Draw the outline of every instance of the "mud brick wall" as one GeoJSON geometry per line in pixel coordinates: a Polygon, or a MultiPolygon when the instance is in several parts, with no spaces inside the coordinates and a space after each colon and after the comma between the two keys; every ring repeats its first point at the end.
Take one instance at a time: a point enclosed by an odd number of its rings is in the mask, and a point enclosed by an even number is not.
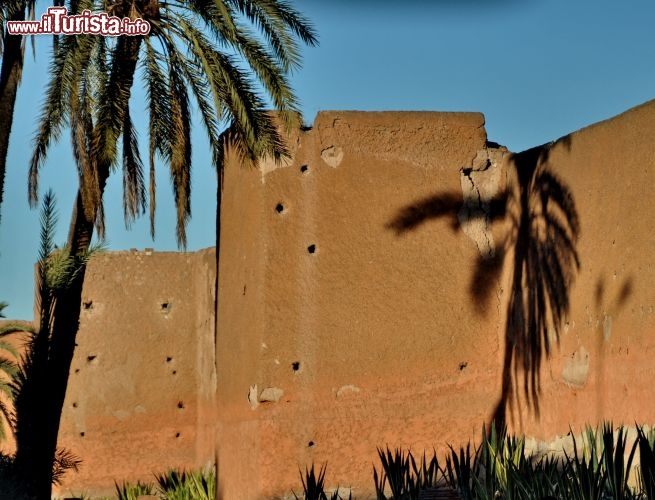
{"type": "Polygon", "coordinates": [[[83,292],[83,308],[62,420],[60,446],[67,448],[83,460],[79,473],[68,474],[59,490],[77,493],[110,494],[114,492],[114,481],[133,480],[155,481],[153,474],[163,472],[169,467],[202,467],[213,463],[215,371],[214,355],[215,301],[215,251],[209,249],[194,253],[170,253],[147,251],[108,252],[95,257],[89,265],[83,292]]]}
{"type": "Polygon", "coordinates": [[[289,135],[290,159],[280,164],[265,160],[258,168],[246,168],[229,152],[223,191],[218,296],[216,292],[216,256],[213,249],[193,253],[109,252],[92,260],[87,275],[80,332],[63,419],[61,444],[81,456],[84,465],[59,491],[110,493],[115,480],[153,479],[151,474],[171,466],[198,467],[218,461],[220,498],[240,500],[283,498],[300,489],[298,468],[328,462],[327,484],[349,487],[360,500],[373,492],[372,473],[379,445],[402,446],[418,452],[462,444],[479,436],[483,424],[500,419],[543,450],[573,428],[611,418],[615,424],[654,423],[652,356],[655,346],[655,218],[651,196],[655,180],[655,103],[651,102],[549,144],[516,154],[488,141],[480,113],[382,112],[321,112],[310,126],[289,135]]]}
{"type": "Polygon", "coordinates": [[[278,166],[268,161],[258,170],[244,168],[234,159],[227,165],[223,200],[217,352],[218,451],[221,489],[225,499],[283,497],[299,485],[298,468],[328,462],[328,484],[352,487],[358,499],[370,492],[377,445],[403,446],[419,452],[479,437],[482,424],[501,418],[514,430],[534,437],[544,446],[573,427],[610,418],[616,423],[653,422],[655,400],[649,396],[655,376],[650,360],[655,343],[655,247],[652,190],[655,185],[655,104],[649,103],[613,119],[576,132],[554,143],[515,155],[487,141],[482,114],[320,112],[312,127],[291,136],[292,160],[278,166]]]}

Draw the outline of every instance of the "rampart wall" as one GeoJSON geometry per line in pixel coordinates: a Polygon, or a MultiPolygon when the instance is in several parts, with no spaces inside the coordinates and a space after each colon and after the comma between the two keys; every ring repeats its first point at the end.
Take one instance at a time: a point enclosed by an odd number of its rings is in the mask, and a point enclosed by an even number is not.
{"type": "Polygon", "coordinates": [[[83,291],[83,309],[62,419],[60,446],[67,448],[83,460],[79,473],[69,473],[59,491],[69,490],[73,493],[114,494],[114,481],[141,479],[153,483],[155,473],[162,473],[169,467],[200,468],[214,463],[215,378],[214,345],[215,323],[215,251],[210,249],[186,254],[145,251],[108,252],[94,257],[88,268],[83,291]]]}
{"type": "Polygon", "coordinates": [[[312,128],[292,136],[293,160],[286,166],[265,165],[261,172],[227,165],[222,222],[217,356],[218,452],[224,498],[269,498],[299,486],[298,467],[328,462],[327,482],[351,487],[358,498],[371,488],[377,446],[403,446],[418,451],[460,444],[480,435],[482,425],[495,418],[506,421],[510,428],[549,443],[575,426],[611,418],[616,423],[652,422],[655,402],[649,395],[655,378],[649,359],[655,346],[654,231],[651,191],[655,183],[655,103],[650,103],[570,135],[552,144],[515,155],[487,142],[481,114],[324,112],[318,115],[312,128]]]}
{"type": "Polygon", "coordinates": [[[220,498],[254,500],[283,497],[300,487],[298,468],[328,462],[327,483],[351,487],[356,498],[365,498],[373,490],[372,473],[379,445],[404,446],[418,452],[474,440],[492,419],[503,420],[514,430],[548,443],[575,427],[609,418],[616,424],[653,423],[655,407],[651,392],[655,376],[650,360],[655,348],[655,241],[652,190],[655,185],[655,105],[654,101],[540,147],[516,155],[487,141],[483,116],[477,113],[321,112],[310,129],[297,130],[289,139],[293,159],[279,166],[265,161],[258,170],[244,168],[228,154],[222,206],[218,297],[215,293],[215,253],[211,250],[187,254],[140,252],[108,253],[92,260],[85,285],[83,317],[63,421],[62,444],[84,458],[83,469],[61,489],[101,492],[113,488],[113,480],[146,478],[168,466],[198,467],[218,460],[220,498]]]}

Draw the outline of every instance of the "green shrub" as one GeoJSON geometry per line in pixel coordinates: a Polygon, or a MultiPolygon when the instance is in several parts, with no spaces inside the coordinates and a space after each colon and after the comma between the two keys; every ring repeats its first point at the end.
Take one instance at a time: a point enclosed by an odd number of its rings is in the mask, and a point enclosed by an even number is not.
{"type": "Polygon", "coordinates": [[[163,500],[214,500],[216,489],[216,477],[214,471],[188,471],[170,470],[163,474],[156,475],[156,484],[138,482],[134,484],[124,483],[120,485],[116,484],[118,500],[135,500],[141,495],[157,495],[163,500]]]}
{"type": "Polygon", "coordinates": [[[188,472],[171,470],[164,474],[157,476],[158,487],[164,500],[214,500],[216,492],[216,478],[214,472],[194,471],[188,472]]]}
{"type": "Polygon", "coordinates": [[[154,490],[152,483],[143,483],[139,481],[135,484],[123,483],[120,485],[115,482],[116,493],[117,491],[118,500],[137,500],[138,497],[142,495],[152,495],[154,490]]]}
{"type": "Polygon", "coordinates": [[[373,473],[377,500],[387,500],[386,492],[387,484],[392,495],[389,499],[400,500],[417,500],[421,490],[436,487],[439,483],[442,473],[435,451],[429,462],[424,452],[418,466],[411,452],[398,449],[391,451],[387,446],[386,450],[378,449],[378,453],[381,463],[380,474],[375,467],[373,473]]]}

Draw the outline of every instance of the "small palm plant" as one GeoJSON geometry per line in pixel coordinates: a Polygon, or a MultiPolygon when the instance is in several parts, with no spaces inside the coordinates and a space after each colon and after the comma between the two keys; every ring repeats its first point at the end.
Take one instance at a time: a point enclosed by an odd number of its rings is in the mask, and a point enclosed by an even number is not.
{"type": "MultiPolygon", "coordinates": [[[[38,326],[31,326],[23,324],[8,325],[0,330],[0,348],[15,353],[2,337],[10,334],[23,333],[28,336],[18,365],[0,356],[0,371],[8,375],[8,380],[0,381],[0,391],[10,397],[14,408],[12,413],[4,406],[0,410],[8,421],[16,439],[17,455],[26,440],[21,438],[34,432],[36,420],[44,400],[43,389],[48,385],[43,383],[48,377],[51,354],[52,312],[58,293],[70,286],[73,281],[92,254],[100,250],[100,246],[95,246],[83,255],[74,257],[65,249],[58,249],[54,243],[54,234],[57,222],[55,197],[51,190],[44,197],[41,214],[40,245],[38,263],[38,291],[37,296],[38,326]]],[[[51,479],[56,484],[68,469],[77,469],[80,462],[69,450],[58,449],[52,466],[51,479]]],[[[29,489],[31,464],[22,463],[15,456],[12,465],[14,482],[17,487],[29,489]]]]}
{"type": "MultiPolygon", "coordinates": [[[[0,440],[4,440],[7,436],[5,423],[11,424],[12,418],[10,407],[6,404],[13,399],[13,380],[17,373],[17,365],[15,361],[19,356],[15,348],[5,339],[10,335],[16,331],[16,325],[9,324],[0,328],[0,352],[4,353],[0,355],[0,413],[1,417],[4,422],[0,422],[0,440]],[[9,356],[3,354],[8,352],[9,356]]],[[[0,302],[0,318],[4,318],[3,311],[7,306],[7,302],[0,302]]]]}

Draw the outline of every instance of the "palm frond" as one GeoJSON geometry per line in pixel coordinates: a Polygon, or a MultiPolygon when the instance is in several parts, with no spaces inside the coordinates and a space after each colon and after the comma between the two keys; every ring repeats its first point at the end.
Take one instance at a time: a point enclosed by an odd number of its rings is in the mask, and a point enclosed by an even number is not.
{"type": "Polygon", "coordinates": [[[209,141],[214,166],[217,166],[222,146],[218,129],[218,117],[215,109],[223,105],[218,97],[216,87],[206,53],[207,48],[211,49],[211,44],[205,37],[194,25],[184,18],[180,18],[180,22],[187,39],[192,59],[191,61],[175,58],[181,63],[180,68],[196,100],[209,141]]]}
{"type": "Polygon", "coordinates": [[[127,226],[145,211],[146,205],[146,198],[143,171],[143,164],[139,152],[137,131],[132,123],[128,107],[125,113],[123,132],[123,197],[124,219],[127,226]]]}
{"type": "Polygon", "coordinates": [[[188,95],[184,80],[178,70],[182,62],[177,56],[177,51],[169,47],[169,75],[172,121],[175,132],[172,142],[170,168],[171,179],[173,184],[174,198],[177,211],[177,221],[176,228],[178,245],[182,248],[186,248],[186,226],[191,214],[190,196],[191,192],[191,140],[190,136],[191,128],[191,119],[188,95]]]}
{"type": "Polygon", "coordinates": [[[38,187],[39,171],[46,159],[50,144],[59,140],[63,126],[68,125],[69,111],[68,105],[71,101],[71,92],[78,87],[82,73],[88,66],[90,58],[98,39],[103,38],[90,35],[65,37],[55,52],[50,68],[51,77],[47,86],[45,100],[39,120],[38,130],[34,140],[34,148],[29,167],[28,198],[32,208],[38,201],[38,187]]]}
{"type": "Polygon", "coordinates": [[[151,238],[155,236],[156,186],[155,171],[155,156],[158,152],[164,158],[170,160],[172,155],[171,148],[171,138],[174,132],[170,112],[171,108],[167,82],[161,67],[164,63],[162,55],[154,49],[149,37],[144,40],[145,46],[145,58],[143,64],[145,76],[147,100],[149,109],[149,212],[151,238]]]}
{"type": "Polygon", "coordinates": [[[110,169],[115,165],[117,156],[117,142],[123,130],[125,117],[128,107],[142,37],[119,37],[111,53],[109,66],[110,72],[99,94],[98,101],[97,121],[93,136],[92,151],[102,175],[108,175],[103,170],[110,169]]]}
{"type": "Polygon", "coordinates": [[[276,50],[277,57],[283,61],[290,68],[298,67],[300,63],[297,44],[291,35],[295,35],[306,45],[313,46],[318,43],[317,34],[308,19],[303,16],[287,2],[282,0],[227,0],[233,5],[262,31],[264,35],[276,50]]]}
{"type": "MultiPolygon", "coordinates": [[[[191,215],[191,111],[193,98],[208,137],[214,167],[221,171],[226,143],[235,149],[245,162],[253,164],[259,157],[268,156],[277,161],[289,155],[277,125],[281,123],[288,127],[297,123],[298,102],[287,80],[287,73],[300,64],[300,43],[314,45],[317,37],[309,22],[286,2],[277,0],[190,0],[161,3],[155,12],[139,11],[152,24],[150,37],[119,37],[90,43],[83,37],[62,37],[53,59],[51,79],[30,166],[30,201],[33,205],[38,200],[38,176],[51,142],[58,138],[64,125],[70,125],[74,154],[80,173],[82,200],[87,220],[94,216],[98,234],[102,237],[104,230],[102,195],[106,180],[118,162],[118,142],[122,136],[122,153],[125,225],[144,213],[148,198],[151,236],[155,230],[156,194],[155,170],[157,156],[170,168],[177,211],[177,237],[179,246],[186,247],[186,225],[191,215]],[[146,87],[149,118],[149,189],[147,194],[136,134],[128,106],[137,64],[142,66],[146,87]],[[277,117],[265,111],[267,96],[278,111],[277,117]],[[220,135],[220,125],[229,125],[229,134],[220,135]],[[162,48],[154,48],[157,40],[162,48]]],[[[71,0],[71,12],[98,5],[94,0],[71,0]]],[[[127,3],[109,5],[104,2],[100,6],[115,13],[126,9],[127,3]]]]}
{"type": "MultiPolygon", "coordinates": [[[[93,101],[93,77],[86,68],[80,75],[79,88],[73,87],[70,93],[70,121],[72,149],[78,170],[81,198],[85,216],[92,221],[95,217],[102,199],[100,180],[98,176],[97,163],[90,153],[93,127],[92,107],[93,101]]],[[[98,219],[98,225],[103,226],[103,221],[98,219]]]]}

